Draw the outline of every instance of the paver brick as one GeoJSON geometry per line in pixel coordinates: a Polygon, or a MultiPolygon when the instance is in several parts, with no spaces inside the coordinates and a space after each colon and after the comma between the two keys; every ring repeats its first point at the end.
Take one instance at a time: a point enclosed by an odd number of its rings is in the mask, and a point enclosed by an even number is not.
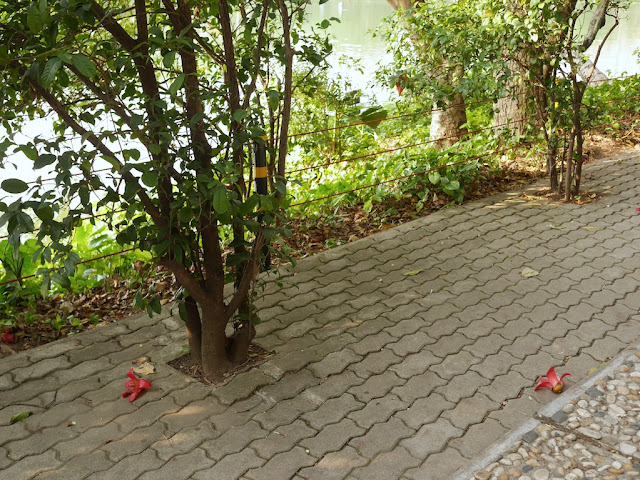
{"type": "Polygon", "coordinates": [[[65,463],[74,457],[86,455],[104,445],[110,442],[114,439],[119,439],[122,435],[116,424],[110,423],[101,427],[93,428],[86,431],[72,439],[67,441],[62,441],[54,445],[54,449],[59,453],[59,458],[65,463]]]}
{"type": "Polygon", "coordinates": [[[413,376],[399,386],[394,388],[392,392],[400,397],[404,401],[411,403],[418,398],[425,397],[427,396],[436,388],[447,383],[446,381],[433,372],[427,370],[425,373],[413,376]]]}
{"type": "Polygon", "coordinates": [[[352,372],[346,370],[339,374],[330,376],[319,385],[307,389],[303,394],[303,396],[316,405],[320,405],[329,399],[339,397],[352,387],[362,384],[365,380],[360,378],[352,372]]]}
{"type": "MultiPolygon", "coordinates": [[[[260,467],[248,471],[245,476],[250,479],[255,480],[267,480],[292,478],[297,471],[303,468],[314,464],[318,460],[311,456],[301,447],[294,447],[292,450],[277,454],[266,463],[260,467]]],[[[216,477],[208,477],[211,478],[218,478],[216,477]]]]}
{"type": "Polygon", "coordinates": [[[317,409],[303,414],[301,418],[307,422],[312,427],[318,430],[329,424],[336,423],[353,411],[360,410],[366,405],[356,400],[354,396],[346,392],[340,397],[329,399],[318,407],[317,409]]]}
{"type": "Polygon", "coordinates": [[[393,337],[384,331],[377,334],[368,336],[356,343],[351,345],[350,348],[352,350],[358,355],[364,356],[368,353],[378,351],[382,349],[385,345],[398,341],[393,337]]]}
{"type": "Polygon", "coordinates": [[[437,479],[442,479],[453,478],[454,472],[460,468],[468,465],[468,460],[463,457],[458,451],[452,448],[448,448],[442,452],[436,453],[428,456],[426,460],[417,468],[411,469],[404,473],[404,477],[414,480],[437,479]]]}
{"type": "Polygon", "coordinates": [[[362,357],[358,355],[348,348],[346,348],[339,351],[330,353],[319,362],[312,364],[308,367],[317,377],[325,377],[342,372],[349,365],[362,359],[362,357]]]}
{"type": "Polygon", "coordinates": [[[311,411],[315,408],[313,404],[308,401],[304,396],[300,396],[293,399],[283,401],[277,404],[265,412],[258,413],[253,418],[259,422],[264,429],[271,431],[282,425],[288,425],[298,418],[302,414],[311,411]]]}
{"type": "Polygon", "coordinates": [[[125,457],[108,470],[92,473],[91,480],[110,480],[114,479],[123,480],[138,480],[146,471],[159,469],[165,462],[157,458],[154,451],[150,449],[146,449],[141,453],[125,457]]]}
{"type": "Polygon", "coordinates": [[[215,462],[207,457],[205,453],[202,449],[196,448],[188,453],[174,457],[170,461],[165,463],[160,469],[148,472],[139,477],[139,480],[155,480],[165,478],[175,480],[190,479],[195,472],[203,471],[213,466],[215,462]]]}
{"type": "Polygon", "coordinates": [[[491,382],[473,371],[469,371],[464,374],[456,376],[445,384],[439,386],[434,390],[444,396],[448,401],[456,403],[462,399],[472,395],[482,386],[489,384],[491,382]]]}
{"type": "Polygon", "coordinates": [[[480,424],[472,425],[461,437],[451,440],[450,446],[456,449],[465,457],[470,459],[477,455],[493,443],[499,440],[503,435],[507,433],[507,429],[494,420],[489,418],[484,421],[480,424]]]}
{"type": "Polygon", "coordinates": [[[373,375],[378,375],[383,373],[388,370],[390,366],[400,363],[403,359],[399,356],[395,355],[392,351],[385,348],[379,352],[369,353],[363,360],[352,364],[347,368],[363,378],[367,378],[373,375]]]}
{"type": "Polygon", "coordinates": [[[383,423],[377,423],[367,431],[364,435],[352,439],[349,443],[360,455],[371,460],[380,453],[393,449],[401,439],[412,435],[416,432],[409,428],[400,420],[392,416],[390,419],[383,423]]]}
{"type": "Polygon", "coordinates": [[[389,370],[394,372],[400,377],[404,379],[408,379],[415,375],[423,374],[432,365],[440,363],[443,360],[427,350],[424,350],[420,352],[406,356],[401,363],[396,364],[389,367],[389,370]]]}
{"type": "Polygon", "coordinates": [[[468,338],[461,334],[456,332],[451,335],[438,338],[436,342],[428,347],[428,350],[432,352],[433,354],[442,358],[460,351],[465,346],[473,343],[473,340],[468,338]]]}
{"type": "Polygon", "coordinates": [[[266,437],[253,440],[249,446],[258,453],[259,456],[265,459],[270,459],[276,454],[289,451],[302,440],[316,435],[317,431],[310,428],[301,420],[297,420],[290,424],[278,427],[277,429],[269,433],[266,437]]]}
{"type": "Polygon", "coordinates": [[[464,431],[455,427],[447,420],[443,418],[439,418],[436,422],[424,425],[411,437],[403,440],[399,443],[410,452],[413,457],[418,458],[425,459],[428,455],[439,452],[454,438],[458,437],[464,433],[464,431]]]}
{"type": "Polygon", "coordinates": [[[364,434],[365,430],[357,425],[354,421],[348,418],[345,418],[337,423],[326,425],[314,436],[303,440],[298,444],[305,448],[308,453],[316,458],[320,458],[330,452],[340,450],[351,438],[358,437],[364,434]]]}
{"type": "Polygon", "coordinates": [[[348,446],[339,451],[329,453],[313,466],[305,468],[299,471],[300,476],[309,480],[341,480],[347,477],[350,471],[358,467],[366,465],[367,460],[362,457],[352,447],[348,446]]]}
{"type": "Polygon", "coordinates": [[[356,469],[352,471],[350,476],[358,479],[367,480],[387,480],[393,478],[400,478],[405,471],[420,464],[420,461],[414,457],[405,449],[401,447],[397,447],[389,452],[384,452],[373,459],[368,465],[356,469]]]}
{"type": "Polygon", "coordinates": [[[437,393],[431,393],[430,395],[417,399],[409,408],[397,412],[393,415],[399,418],[409,427],[417,430],[426,424],[435,422],[441,415],[445,411],[453,408],[455,404],[446,400],[443,396],[437,393]]]}
{"type": "Polygon", "coordinates": [[[381,398],[375,399],[366,404],[362,409],[352,412],[347,416],[352,419],[361,427],[367,429],[371,428],[375,424],[385,422],[396,412],[404,410],[409,406],[409,403],[403,401],[395,395],[387,395],[381,398]]]}
{"type": "Polygon", "coordinates": [[[337,352],[345,348],[349,345],[356,342],[358,340],[347,332],[343,334],[330,337],[320,344],[312,347],[312,349],[321,359],[332,353],[337,352]]]}
{"type": "Polygon", "coordinates": [[[97,472],[111,468],[114,464],[108,460],[105,453],[101,451],[98,451],[90,454],[73,457],[58,469],[48,471],[34,477],[39,480],[78,480],[86,478],[93,472],[97,472]]]}
{"type": "Polygon", "coordinates": [[[69,368],[73,366],[67,358],[63,356],[57,356],[59,357],[48,358],[44,359],[25,367],[14,369],[12,372],[13,380],[18,383],[22,383],[28,380],[34,380],[39,379],[55,371],[69,368]]]}
{"type": "Polygon", "coordinates": [[[283,400],[290,399],[296,396],[305,389],[320,383],[321,379],[308,370],[304,369],[284,377],[275,382],[260,389],[257,394],[265,398],[270,402],[275,403],[283,400]]]}
{"type": "Polygon", "coordinates": [[[32,478],[36,475],[53,469],[56,469],[63,465],[61,461],[57,459],[54,450],[48,450],[43,453],[22,458],[21,460],[14,463],[7,468],[3,469],[2,474],[6,479],[28,479],[32,478]]]}
{"type": "Polygon", "coordinates": [[[522,389],[531,384],[530,380],[526,379],[519,372],[512,370],[508,373],[494,378],[486,385],[479,388],[479,393],[483,393],[491,399],[498,402],[508,399],[517,397],[522,389]]]}
{"type": "Polygon", "coordinates": [[[405,383],[405,381],[396,376],[393,372],[389,371],[382,374],[369,377],[363,384],[357,386],[351,387],[348,391],[354,395],[358,401],[367,403],[368,402],[375,398],[380,398],[386,394],[395,386],[400,385],[405,383]]]}
{"type": "Polygon", "coordinates": [[[160,439],[165,438],[165,426],[161,422],[157,422],[149,426],[136,429],[126,435],[112,441],[102,446],[101,449],[107,453],[107,457],[112,461],[117,463],[130,456],[139,454],[145,451],[150,446],[160,439]]]}
{"type": "Polygon", "coordinates": [[[270,434],[268,431],[262,428],[258,422],[252,420],[244,424],[231,428],[216,438],[203,442],[199,447],[205,451],[208,457],[217,461],[221,460],[224,456],[242,451],[246,446],[254,440],[263,438],[270,434]]]}
{"type": "MultiPolygon", "coordinates": [[[[501,408],[491,412],[488,417],[497,421],[506,429],[510,429],[518,427],[530,419],[541,409],[545,402],[543,402],[540,395],[523,394],[521,397],[507,400],[501,408]]],[[[549,401],[554,394],[546,395],[548,392],[539,392],[537,394],[541,393],[547,397],[549,401]]]]}

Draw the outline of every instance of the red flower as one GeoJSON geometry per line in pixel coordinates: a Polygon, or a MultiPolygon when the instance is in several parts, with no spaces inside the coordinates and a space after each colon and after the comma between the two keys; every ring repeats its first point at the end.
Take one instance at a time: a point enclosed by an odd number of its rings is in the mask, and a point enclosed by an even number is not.
{"type": "Polygon", "coordinates": [[[151,388],[151,383],[146,380],[142,379],[138,379],[135,375],[132,368],[128,371],[127,376],[131,379],[125,382],[125,387],[129,390],[121,395],[125,397],[129,396],[129,401],[131,402],[135,400],[138,395],[142,392],[142,390],[151,388]]]}
{"type": "Polygon", "coordinates": [[[542,388],[548,388],[555,393],[561,393],[563,389],[564,383],[563,378],[571,374],[567,373],[563,374],[558,380],[554,367],[552,367],[548,370],[546,378],[543,378],[540,382],[535,388],[535,390],[542,388]]]}
{"type": "Polygon", "coordinates": [[[11,333],[10,332],[8,328],[5,328],[5,331],[0,337],[1,342],[5,344],[14,343],[15,341],[15,336],[11,333]]]}
{"type": "Polygon", "coordinates": [[[640,207],[639,207],[635,209],[637,210],[635,211],[640,212],[640,207]]]}

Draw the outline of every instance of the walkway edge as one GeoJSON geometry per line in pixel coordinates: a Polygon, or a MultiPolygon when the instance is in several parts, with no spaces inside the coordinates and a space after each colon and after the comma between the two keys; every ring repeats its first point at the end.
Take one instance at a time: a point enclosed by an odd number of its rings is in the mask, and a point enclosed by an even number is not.
{"type": "MultiPolygon", "coordinates": [[[[474,474],[497,460],[519,440],[526,434],[539,426],[543,422],[533,418],[528,420],[521,426],[508,432],[502,438],[485,449],[472,460],[470,465],[457,471],[451,480],[468,480],[474,478],[474,474]]],[[[629,344],[622,350],[598,372],[588,376],[580,383],[574,386],[563,394],[540,409],[536,415],[551,417],[569,403],[579,397],[597,382],[607,376],[621,366],[625,359],[629,350],[640,348],[640,341],[634,340],[635,343],[629,344]]]]}

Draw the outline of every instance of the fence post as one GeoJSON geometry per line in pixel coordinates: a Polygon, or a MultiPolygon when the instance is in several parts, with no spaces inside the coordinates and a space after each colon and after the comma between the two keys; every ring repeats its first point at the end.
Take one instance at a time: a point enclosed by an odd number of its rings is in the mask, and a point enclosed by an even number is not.
{"type": "MultiPolygon", "coordinates": [[[[266,144],[256,142],[254,145],[254,173],[255,191],[260,195],[268,195],[267,176],[267,169],[266,148],[266,144]]],[[[263,268],[264,270],[268,270],[271,265],[271,260],[268,246],[265,238],[265,244],[262,249],[262,252],[265,256],[263,268]]],[[[262,223],[263,214],[259,214],[258,218],[258,222],[262,223]]]]}

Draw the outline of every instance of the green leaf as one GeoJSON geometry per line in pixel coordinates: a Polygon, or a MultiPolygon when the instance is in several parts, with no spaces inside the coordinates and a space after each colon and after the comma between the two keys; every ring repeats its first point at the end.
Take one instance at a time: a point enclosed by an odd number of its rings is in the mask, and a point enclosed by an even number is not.
{"type": "Polygon", "coordinates": [[[15,194],[23,193],[25,191],[29,188],[27,183],[19,179],[7,179],[2,182],[1,186],[4,191],[8,193],[15,194]]]}
{"type": "Polygon", "coordinates": [[[32,33],[37,34],[41,33],[43,29],[44,25],[44,16],[40,10],[36,5],[32,5],[29,9],[27,13],[27,25],[29,29],[32,33]]]}
{"type": "Polygon", "coordinates": [[[19,148],[21,152],[31,160],[34,161],[38,158],[38,154],[37,150],[33,147],[25,145],[20,145],[19,148]]]}
{"type": "Polygon", "coordinates": [[[157,174],[151,171],[149,171],[144,173],[141,177],[142,183],[148,187],[153,188],[157,186],[158,184],[158,178],[157,174]]]}
{"type": "Polygon", "coordinates": [[[79,72],[86,77],[91,78],[97,73],[97,69],[91,60],[87,57],[83,55],[79,54],[74,54],[72,57],[72,62],[79,72]]]}
{"type": "Polygon", "coordinates": [[[44,222],[47,222],[52,220],[54,216],[54,212],[51,206],[43,206],[35,210],[35,214],[39,217],[38,218],[44,222]]]}
{"type": "Polygon", "coordinates": [[[229,208],[229,200],[228,200],[226,188],[221,186],[216,189],[214,193],[213,204],[214,209],[217,214],[223,214],[227,212],[229,208]]]}
{"type": "Polygon", "coordinates": [[[185,323],[187,320],[187,314],[186,305],[184,300],[183,300],[179,302],[178,307],[179,312],[179,316],[185,323]]]}
{"type": "Polygon", "coordinates": [[[147,146],[149,150],[153,155],[157,155],[160,154],[161,150],[161,148],[159,145],[155,144],[151,144],[147,146]]]}
{"type": "Polygon", "coordinates": [[[160,301],[158,297],[156,296],[152,296],[147,305],[147,311],[150,317],[151,316],[155,313],[160,314],[162,310],[162,306],[160,301]]]}
{"type": "Polygon", "coordinates": [[[414,270],[403,273],[404,276],[414,276],[422,272],[424,270],[422,269],[418,269],[414,270]]]}
{"type": "Polygon", "coordinates": [[[539,275],[539,272],[534,270],[530,268],[526,268],[522,271],[521,275],[526,278],[533,277],[539,275]]]}
{"type": "Polygon", "coordinates": [[[44,167],[52,164],[56,161],[57,157],[55,155],[51,154],[44,154],[37,156],[37,157],[34,162],[34,169],[40,169],[44,167]]]}
{"type": "Polygon", "coordinates": [[[186,74],[180,74],[172,83],[169,88],[169,92],[170,92],[172,96],[176,96],[179,90],[182,86],[183,85],[186,78],[186,74]]]}
{"type": "Polygon", "coordinates": [[[44,88],[48,88],[53,82],[58,71],[62,65],[62,60],[58,57],[53,57],[48,60],[41,74],[40,81],[41,84],[44,88]]]}
{"type": "Polygon", "coordinates": [[[233,113],[233,118],[236,122],[240,122],[242,119],[246,118],[248,114],[245,110],[239,109],[233,113]]]}
{"type": "Polygon", "coordinates": [[[20,413],[16,414],[11,417],[10,422],[12,424],[24,420],[31,415],[31,411],[27,410],[20,413]]]}
{"type": "Polygon", "coordinates": [[[164,55],[163,60],[163,66],[168,69],[175,63],[176,53],[175,51],[169,51],[164,55]]]}
{"type": "Polygon", "coordinates": [[[441,178],[440,173],[436,171],[432,172],[431,171],[428,175],[429,181],[434,185],[439,183],[441,178]]]}
{"type": "Polygon", "coordinates": [[[269,90],[267,94],[268,98],[268,102],[270,107],[272,110],[276,110],[278,106],[280,98],[279,92],[275,90],[269,90]]]}

